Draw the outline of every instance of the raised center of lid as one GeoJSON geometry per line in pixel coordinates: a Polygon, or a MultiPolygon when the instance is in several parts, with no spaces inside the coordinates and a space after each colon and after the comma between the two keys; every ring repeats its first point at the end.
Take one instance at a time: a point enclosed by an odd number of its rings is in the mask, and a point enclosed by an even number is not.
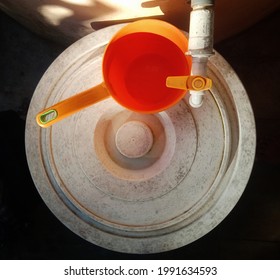
{"type": "Polygon", "coordinates": [[[118,130],[116,134],[115,140],[118,151],[123,155],[129,158],[139,158],[147,154],[150,150],[153,144],[153,135],[150,128],[145,123],[138,121],[129,121],[121,126],[118,130]]]}

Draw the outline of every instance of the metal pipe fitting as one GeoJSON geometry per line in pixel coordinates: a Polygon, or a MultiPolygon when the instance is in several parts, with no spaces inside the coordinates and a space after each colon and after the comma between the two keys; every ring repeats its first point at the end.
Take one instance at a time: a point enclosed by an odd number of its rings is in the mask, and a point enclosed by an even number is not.
{"type": "MultiPolygon", "coordinates": [[[[190,16],[189,41],[189,49],[188,54],[192,56],[192,75],[197,75],[206,76],[206,71],[208,59],[213,53],[213,47],[214,13],[214,0],[192,0],[191,3],[192,10],[190,16]]],[[[201,106],[203,101],[203,97],[206,91],[194,91],[190,90],[190,98],[189,102],[192,107],[197,108],[201,106]]]]}

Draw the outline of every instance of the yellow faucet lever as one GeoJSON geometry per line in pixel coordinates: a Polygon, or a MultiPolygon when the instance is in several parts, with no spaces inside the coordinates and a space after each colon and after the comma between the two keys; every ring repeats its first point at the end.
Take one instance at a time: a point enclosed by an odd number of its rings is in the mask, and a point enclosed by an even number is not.
{"type": "Polygon", "coordinates": [[[212,85],[212,81],[211,79],[200,76],[168,76],[166,80],[166,86],[170,88],[174,88],[186,90],[201,91],[210,89],[212,85]]]}

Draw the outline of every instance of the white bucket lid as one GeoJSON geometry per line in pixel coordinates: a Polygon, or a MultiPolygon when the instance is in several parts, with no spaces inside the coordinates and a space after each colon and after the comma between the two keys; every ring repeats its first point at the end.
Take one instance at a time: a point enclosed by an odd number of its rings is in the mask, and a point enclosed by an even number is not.
{"type": "Polygon", "coordinates": [[[203,106],[196,110],[188,105],[187,98],[169,110],[153,115],[142,115],[123,109],[110,98],[86,109],[46,129],[42,129],[36,124],[35,116],[42,109],[85,89],[100,83],[102,79],[102,56],[107,43],[115,32],[124,25],[116,25],[95,32],[81,39],[68,48],[56,59],[43,76],[37,87],[31,102],[26,123],[26,151],[30,171],[36,186],[44,201],[61,222],[81,237],[99,246],[116,251],[131,253],[153,253],[167,251],[189,244],[209,232],[223,220],[236,204],[247,184],[254,160],[256,136],[253,113],[245,89],[232,69],[217,52],[210,60],[208,75],[213,81],[213,87],[205,97],[203,106]],[[146,125],[153,135],[152,148],[141,157],[131,158],[126,157],[119,152],[115,142],[117,132],[125,123],[137,121],[146,125]]]}

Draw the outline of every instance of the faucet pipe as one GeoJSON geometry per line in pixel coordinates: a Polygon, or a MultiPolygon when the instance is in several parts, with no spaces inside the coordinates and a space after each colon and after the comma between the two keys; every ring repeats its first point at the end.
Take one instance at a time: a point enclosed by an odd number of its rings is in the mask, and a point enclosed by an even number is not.
{"type": "MultiPolygon", "coordinates": [[[[208,58],[213,54],[213,40],[214,18],[214,0],[192,0],[191,3],[192,10],[190,14],[189,42],[189,48],[188,55],[192,55],[192,67],[191,74],[206,77],[206,74],[208,58]]],[[[192,107],[197,108],[201,106],[203,102],[203,97],[206,91],[194,91],[190,90],[190,97],[189,102],[192,107]]]]}

